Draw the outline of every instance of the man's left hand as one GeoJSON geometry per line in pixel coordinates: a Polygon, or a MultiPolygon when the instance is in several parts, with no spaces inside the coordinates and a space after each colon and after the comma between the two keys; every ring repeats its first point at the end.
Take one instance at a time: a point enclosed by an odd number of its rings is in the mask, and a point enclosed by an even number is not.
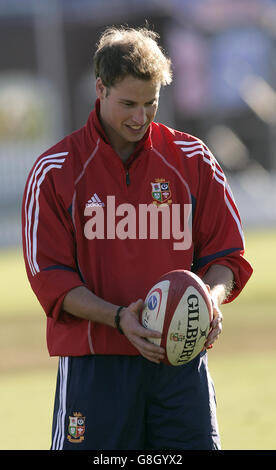
{"type": "Polygon", "coordinates": [[[223,316],[219,307],[218,304],[216,297],[212,292],[209,287],[210,286],[207,286],[210,293],[213,309],[213,319],[211,322],[210,326],[211,328],[208,336],[204,346],[207,350],[212,348],[213,344],[218,338],[222,331],[222,326],[223,316]]]}

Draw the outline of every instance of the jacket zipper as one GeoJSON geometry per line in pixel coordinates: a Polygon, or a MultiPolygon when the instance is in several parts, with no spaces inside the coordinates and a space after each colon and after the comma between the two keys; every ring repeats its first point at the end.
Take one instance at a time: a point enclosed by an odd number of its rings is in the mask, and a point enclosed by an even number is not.
{"type": "Polygon", "coordinates": [[[130,183],[130,179],[129,172],[130,171],[126,170],[126,181],[127,187],[130,183]]]}

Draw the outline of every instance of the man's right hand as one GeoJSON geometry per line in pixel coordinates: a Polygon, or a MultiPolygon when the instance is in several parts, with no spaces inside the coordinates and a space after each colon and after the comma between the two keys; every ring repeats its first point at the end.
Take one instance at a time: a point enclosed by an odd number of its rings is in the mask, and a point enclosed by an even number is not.
{"type": "MultiPolygon", "coordinates": [[[[70,290],[66,295],[63,301],[62,308],[67,312],[77,317],[114,327],[115,314],[118,307],[112,303],[108,302],[97,296],[84,286],[79,286],[70,290]]],[[[120,315],[120,326],[123,332],[133,346],[147,359],[156,363],[163,359],[165,352],[163,348],[149,342],[146,338],[162,338],[160,333],[143,327],[140,323],[139,318],[139,312],[144,308],[144,301],[140,299],[121,310],[120,315]]]]}
{"type": "Polygon", "coordinates": [[[157,345],[149,342],[146,338],[161,338],[161,333],[143,327],[139,321],[139,312],[143,309],[144,305],[144,301],[140,299],[135,302],[131,303],[128,307],[122,309],[120,315],[120,326],[124,334],[135,348],[139,351],[142,356],[149,360],[153,362],[158,363],[165,357],[165,350],[157,345]]]}

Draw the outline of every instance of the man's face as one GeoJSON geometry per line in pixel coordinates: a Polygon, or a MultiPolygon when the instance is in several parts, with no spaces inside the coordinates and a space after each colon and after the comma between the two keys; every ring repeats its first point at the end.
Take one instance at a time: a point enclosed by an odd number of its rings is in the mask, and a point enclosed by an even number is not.
{"type": "Polygon", "coordinates": [[[148,128],[155,116],[158,106],[160,88],[160,84],[153,83],[152,81],[141,80],[128,75],[123,80],[112,87],[108,88],[104,86],[100,78],[97,79],[96,86],[97,97],[101,99],[100,110],[100,115],[103,126],[112,146],[117,150],[123,149],[128,143],[135,143],[142,139],[148,128]]]}

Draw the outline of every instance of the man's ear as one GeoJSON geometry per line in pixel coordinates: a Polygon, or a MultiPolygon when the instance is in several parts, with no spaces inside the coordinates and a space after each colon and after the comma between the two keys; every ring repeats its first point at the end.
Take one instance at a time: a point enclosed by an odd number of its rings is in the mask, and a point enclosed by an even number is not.
{"type": "Polygon", "coordinates": [[[107,89],[102,82],[102,80],[99,76],[96,80],[96,93],[98,98],[101,99],[105,98],[107,95],[107,89]]]}

